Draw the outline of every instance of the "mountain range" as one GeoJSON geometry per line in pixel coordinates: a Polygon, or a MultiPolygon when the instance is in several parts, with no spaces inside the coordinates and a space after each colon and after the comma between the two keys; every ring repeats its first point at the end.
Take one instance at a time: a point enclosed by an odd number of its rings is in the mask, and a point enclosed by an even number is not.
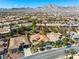
{"type": "Polygon", "coordinates": [[[6,8],[0,8],[0,12],[42,12],[53,13],[66,14],[64,13],[71,14],[79,14],[79,8],[77,7],[64,7],[51,4],[47,5],[35,8],[28,7],[24,8],[8,8],[10,9],[6,8]]]}

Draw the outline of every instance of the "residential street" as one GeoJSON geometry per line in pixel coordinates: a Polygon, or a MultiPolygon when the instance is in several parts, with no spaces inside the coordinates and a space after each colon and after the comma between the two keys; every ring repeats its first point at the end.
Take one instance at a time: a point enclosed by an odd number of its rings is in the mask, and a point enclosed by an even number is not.
{"type": "MultiPolygon", "coordinates": [[[[47,51],[42,53],[37,54],[26,57],[22,58],[23,59],[53,59],[58,58],[62,56],[65,56],[64,52],[64,48],[59,48],[59,49],[47,51]]],[[[78,52],[79,52],[79,47],[70,47],[73,48],[78,52]]],[[[70,48],[67,48],[68,51],[70,48]]]]}

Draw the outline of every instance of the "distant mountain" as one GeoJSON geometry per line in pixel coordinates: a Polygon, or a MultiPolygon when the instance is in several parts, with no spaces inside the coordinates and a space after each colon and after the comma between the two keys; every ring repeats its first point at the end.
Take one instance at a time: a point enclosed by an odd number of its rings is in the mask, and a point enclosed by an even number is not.
{"type": "Polygon", "coordinates": [[[44,11],[49,12],[69,12],[74,11],[72,12],[77,11],[75,12],[79,11],[79,8],[77,7],[62,7],[50,4],[42,7],[40,7],[36,8],[36,10],[42,11],[46,12],[44,11]]]}
{"type": "Polygon", "coordinates": [[[42,7],[38,7],[35,9],[39,11],[50,12],[55,12],[60,9],[59,8],[59,7],[55,5],[50,4],[42,7]]]}
{"type": "Polygon", "coordinates": [[[25,8],[12,8],[8,9],[6,8],[2,8],[1,7],[0,12],[27,12],[34,11],[34,9],[29,7],[25,8]]]}
{"type": "Polygon", "coordinates": [[[0,12],[27,12],[25,13],[30,12],[42,12],[53,13],[66,14],[79,14],[79,8],[77,7],[63,7],[51,4],[43,6],[42,7],[32,8],[29,7],[25,8],[13,8],[9,9],[5,8],[4,9],[2,8],[1,7],[0,12]]]}

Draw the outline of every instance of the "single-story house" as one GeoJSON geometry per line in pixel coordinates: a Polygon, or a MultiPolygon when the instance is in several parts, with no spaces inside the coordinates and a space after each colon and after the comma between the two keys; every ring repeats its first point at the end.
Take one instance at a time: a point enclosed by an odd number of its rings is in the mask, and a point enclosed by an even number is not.
{"type": "Polygon", "coordinates": [[[47,33],[47,38],[48,36],[49,41],[55,42],[62,39],[60,38],[61,36],[61,34],[60,33],[56,33],[52,32],[51,33],[47,33]]]}
{"type": "Polygon", "coordinates": [[[7,35],[10,31],[10,29],[6,28],[0,28],[0,38],[4,38],[8,36],[7,35]]]}
{"type": "Polygon", "coordinates": [[[48,40],[48,39],[45,35],[39,34],[35,34],[30,36],[30,40],[32,43],[33,44],[37,44],[42,41],[47,42],[48,40]]]}
{"type": "Polygon", "coordinates": [[[27,48],[30,47],[30,44],[27,38],[23,36],[19,37],[14,37],[10,39],[9,48],[11,50],[15,50],[22,49],[23,51],[23,48],[27,48]]]}

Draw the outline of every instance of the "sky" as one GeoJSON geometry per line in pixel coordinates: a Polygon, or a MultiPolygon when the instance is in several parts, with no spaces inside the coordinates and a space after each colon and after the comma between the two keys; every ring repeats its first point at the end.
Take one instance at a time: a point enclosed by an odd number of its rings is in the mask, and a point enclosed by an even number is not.
{"type": "Polygon", "coordinates": [[[22,7],[31,7],[35,8],[41,6],[50,4],[54,4],[60,6],[79,6],[79,0],[0,0],[0,8],[15,8],[19,7],[17,8],[22,7]]]}

